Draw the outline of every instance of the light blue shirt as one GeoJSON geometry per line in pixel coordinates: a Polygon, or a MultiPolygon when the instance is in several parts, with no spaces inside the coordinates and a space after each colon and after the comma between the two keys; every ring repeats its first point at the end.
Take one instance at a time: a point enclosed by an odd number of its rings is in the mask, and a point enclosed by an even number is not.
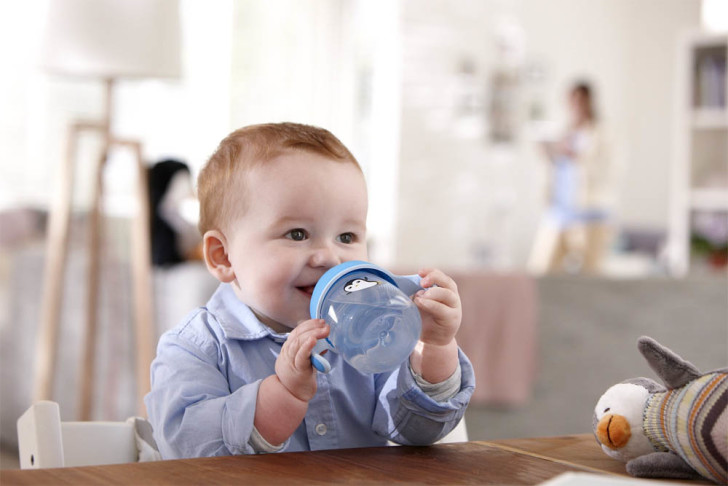
{"type": "MultiPolygon", "coordinates": [[[[274,363],[288,334],[277,334],[258,320],[249,308],[237,298],[229,284],[221,284],[206,306],[191,312],[182,323],[162,336],[151,369],[152,390],[144,399],[160,452],[165,459],[255,453],[250,443],[258,389],[263,378],[274,374],[274,363]]],[[[424,445],[437,441],[454,428],[462,417],[475,387],[473,368],[465,355],[460,351],[461,389],[448,401],[436,402],[418,386],[409,368],[408,359],[397,371],[375,375],[362,374],[350,366],[335,352],[327,356],[333,368],[329,374],[316,373],[318,387],[302,423],[282,447],[283,452],[387,445],[388,439],[401,444],[424,445]]]]}

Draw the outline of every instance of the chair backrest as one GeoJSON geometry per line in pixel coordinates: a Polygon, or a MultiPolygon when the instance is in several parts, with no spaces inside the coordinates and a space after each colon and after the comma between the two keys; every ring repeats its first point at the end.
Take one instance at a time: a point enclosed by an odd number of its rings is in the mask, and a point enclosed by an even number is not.
{"type": "Polygon", "coordinates": [[[465,442],[469,441],[466,424],[464,416],[455,428],[451,431],[444,437],[436,443],[450,443],[465,442]]]}
{"type": "MultiPolygon", "coordinates": [[[[437,444],[455,443],[462,442],[468,442],[468,436],[465,418],[463,417],[455,428],[454,428],[444,437],[435,443],[437,444]]],[[[400,445],[388,440],[388,445],[393,446],[400,445]]]]}
{"type": "Polygon", "coordinates": [[[33,404],[17,421],[20,463],[21,469],[79,466],[136,462],[138,455],[133,424],[126,422],[61,422],[58,403],[49,401],[41,401],[33,404]]]}

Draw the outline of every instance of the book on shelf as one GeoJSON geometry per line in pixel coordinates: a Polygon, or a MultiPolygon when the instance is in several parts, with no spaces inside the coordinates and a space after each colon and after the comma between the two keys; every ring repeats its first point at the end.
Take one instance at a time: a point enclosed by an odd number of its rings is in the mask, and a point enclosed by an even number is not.
{"type": "Polygon", "coordinates": [[[696,108],[703,109],[726,109],[726,51],[725,47],[718,48],[712,47],[699,50],[696,56],[696,76],[695,85],[696,91],[695,102],[696,108]]]}

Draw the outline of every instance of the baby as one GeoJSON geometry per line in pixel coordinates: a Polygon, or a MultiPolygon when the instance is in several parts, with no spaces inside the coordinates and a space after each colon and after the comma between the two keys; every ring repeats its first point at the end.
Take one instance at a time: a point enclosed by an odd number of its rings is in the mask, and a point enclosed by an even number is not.
{"type": "Polygon", "coordinates": [[[206,305],[190,313],[180,325],[162,335],[151,370],[152,388],[145,401],[160,451],[164,459],[252,453],[380,446],[389,440],[402,444],[429,444],[445,436],[461,420],[475,386],[472,365],[458,347],[455,338],[461,319],[461,306],[455,282],[438,269],[421,270],[423,290],[413,296],[422,318],[422,337],[409,359],[393,372],[373,375],[360,373],[332,352],[327,357],[333,368],[327,375],[316,372],[309,358],[317,340],[327,337],[329,329],[323,320],[310,320],[309,305],[315,283],[329,268],[349,260],[367,260],[366,234],[367,190],[363,174],[355,158],[337,138],[324,129],[300,124],[284,123],[248,126],[226,136],[199,175],[198,186],[203,253],[208,270],[222,283],[206,305]]]}

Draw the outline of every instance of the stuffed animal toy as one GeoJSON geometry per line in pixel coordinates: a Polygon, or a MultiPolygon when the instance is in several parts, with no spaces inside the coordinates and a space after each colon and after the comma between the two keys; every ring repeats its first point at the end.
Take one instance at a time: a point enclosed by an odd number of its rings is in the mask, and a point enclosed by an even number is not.
{"type": "Polygon", "coordinates": [[[701,374],[696,367],[649,337],[641,337],[638,341],[638,349],[663,382],[664,386],[648,378],[632,379],[610,387],[598,401],[593,414],[593,429],[597,439],[605,453],[626,463],[627,472],[637,477],[688,479],[706,478],[720,484],[728,484],[728,368],[701,374]]]}

